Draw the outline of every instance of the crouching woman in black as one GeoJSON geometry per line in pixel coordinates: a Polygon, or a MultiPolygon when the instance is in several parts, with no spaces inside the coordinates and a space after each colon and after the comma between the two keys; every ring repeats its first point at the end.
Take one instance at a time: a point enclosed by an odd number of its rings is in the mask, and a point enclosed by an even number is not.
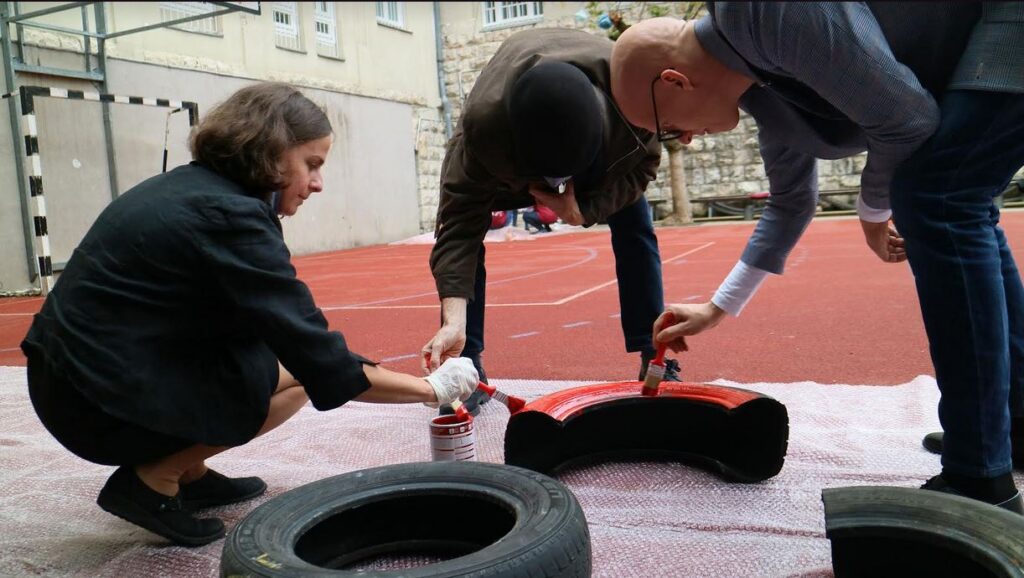
{"type": "Polygon", "coordinates": [[[309,196],[323,189],[321,170],[332,144],[332,127],[324,112],[290,85],[264,82],[236,92],[206,117],[190,138],[194,162],[143,182],[120,196],[103,211],[72,255],[21,345],[27,357],[31,400],[43,424],[61,444],[80,457],[99,464],[120,466],[101,489],[97,502],[103,509],[182,545],[203,545],[224,535],[222,520],[193,516],[197,509],[242,501],[263,494],[267,485],[257,477],[230,479],[207,468],[203,460],[263,434],[287,420],[309,400],[317,410],[331,410],[353,399],[366,402],[446,404],[470,396],[478,381],[471,362],[447,364],[425,379],[384,369],[349,350],[341,333],[331,330],[305,284],[296,278],[278,216],[292,216],[309,196]]]}

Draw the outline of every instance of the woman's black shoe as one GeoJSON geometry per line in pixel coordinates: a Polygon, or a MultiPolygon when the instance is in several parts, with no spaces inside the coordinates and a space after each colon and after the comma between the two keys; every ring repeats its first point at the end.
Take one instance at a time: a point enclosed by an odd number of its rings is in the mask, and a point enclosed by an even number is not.
{"type": "Polygon", "coordinates": [[[266,491],[267,485],[260,477],[229,478],[209,468],[206,474],[194,481],[186,484],[181,484],[179,496],[185,508],[192,511],[200,509],[231,504],[258,497],[266,491]]]}
{"type": "Polygon", "coordinates": [[[141,480],[130,466],[121,466],[113,473],[100,492],[97,501],[98,505],[106,511],[145,529],[185,546],[198,546],[212,542],[224,536],[225,527],[222,521],[216,518],[198,519],[183,508],[179,496],[171,497],[162,494],[150,488],[141,480]]]}

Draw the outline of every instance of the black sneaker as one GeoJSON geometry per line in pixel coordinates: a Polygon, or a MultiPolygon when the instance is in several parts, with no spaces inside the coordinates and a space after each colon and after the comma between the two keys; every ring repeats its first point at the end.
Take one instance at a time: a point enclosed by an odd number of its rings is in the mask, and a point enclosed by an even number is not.
{"type": "MultiPolygon", "coordinates": [[[[933,432],[926,435],[922,440],[922,447],[931,453],[941,455],[943,447],[944,432],[933,432]]],[[[1014,469],[1020,470],[1024,470],[1024,444],[1019,443],[1013,444],[1013,434],[1011,434],[1011,455],[1014,469]],[[1016,449],[1022,446],[1021,450],[1016,449]]]]}
{"type": "Polygon", "coordinates": [[[113,473],[99,493],[97,503],[103,510],[183,546],[198,546],[207,544],[225,536],[225,527],[222,521],[216,518],[197,518],[183,508],[180,496],[170,497],[153,490],[144,483],[130,466],[121,466],[113,473]]]}
{"type": "Polygon", "coordinates": [[[999,496],[986,495],[988,496],[971,495],[950,485],[941,473],[931,478],[921,486],[921,489],[940,492],[974,499],[1020,514],[1024,515],[1024,502],[1022,502],[1021,494],[1012,483],[1012,476],[1009,484],[1009,489],[1002,491],[999,496]]]}
{"type": "Polygon", "coordinates": [[[240,502],[260,496],[266,491],[267,485],[260,477],[229,478],[209,468],[207,473],[197,480],[186,484],[181,484],[179,496],[185,508],[192,511],[212,507],[226,505],[240,502]]]}
{"type": "MultiPolygon", "coordinates": [[[[665,372],[662,381],[682,382],[680,375],[681,367],[677,360],[674,359],[664,358],[665,372]]],[[[649,362],[654,357],[654,353],[642,353],[641,358],[641,366],[638,378],[638,381],[644,381],[646,375],[649,362]]]]}

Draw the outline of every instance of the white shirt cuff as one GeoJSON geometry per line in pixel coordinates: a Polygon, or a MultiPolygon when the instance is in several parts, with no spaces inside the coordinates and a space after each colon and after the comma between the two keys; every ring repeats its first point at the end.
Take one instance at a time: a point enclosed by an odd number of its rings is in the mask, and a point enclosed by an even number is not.
{"type": "Polygon", "coordinates": [[[862,196],[858,194],[856,203],[856,207],[859,218],[864,221],[875,223],[887,222],[891,217],[891,209],[875,209],[865,204],[862,196]]]}
{"type": "Polygon", "coordinates": [[[711,300],[714,304],[734,317],[739,315],[740,313],[757,291],[769,272],[747,265],[743,261],[739,261],[722,283],[711,300]]]}

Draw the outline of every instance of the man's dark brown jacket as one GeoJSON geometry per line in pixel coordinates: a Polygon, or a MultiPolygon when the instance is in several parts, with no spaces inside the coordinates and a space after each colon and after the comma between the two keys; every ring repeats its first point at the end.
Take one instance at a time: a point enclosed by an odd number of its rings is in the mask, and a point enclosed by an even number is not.
{"type": "Polygon", "coordinates": [[[590,186],[574,191],[586,225],[605,221],[608,216],[638,200],[656,174],[662,149],[653,134],[629,125],[611,99],[609,66],[612,44],[609,40],[580,31],[560,29],[534,29],[518,33],[507,39],[482,71],[465,103],[464,110],[448,147],[442,168],[440,200],[435,232],[436,242],[431,255],[430,264],[440,297],[472,297],[478,252],[490,224],[490,211],[533,206],[535,201],[528,191],[529,182],[541,182],[541,177],[562,175],[530,175],[516,168],[511,126],[505,99],[518,78],[533,66],[546,61],[561,61],[575,66],[588,76],[602,102],[605,124],[603,157],[606,166],[604,175],[590,186]]]}

